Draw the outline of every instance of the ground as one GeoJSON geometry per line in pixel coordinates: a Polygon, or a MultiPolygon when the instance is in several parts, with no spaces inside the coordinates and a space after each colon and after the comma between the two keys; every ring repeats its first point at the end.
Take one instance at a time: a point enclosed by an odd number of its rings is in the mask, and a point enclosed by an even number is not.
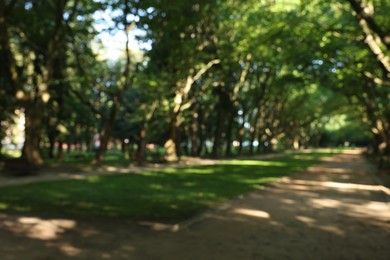
{"type": "Polygon", "coordinates": [[[374,173],[375,169],[356,151],[347,151],[333,157],[324,159],[322,163],[283,179],[273,185],[267,186],[233,200],[217,209],[211,210],[191,220],[175,226],[153,225],[144,227],[138,223],[116,223],[97,221],[82,222],[69,219],[45,219],[29,216],[0,214],[0,254],[3,259],[376,259],[390,259],[390,207],[387,201],[390,194],[388,189],[378,183],[374,173]]]}

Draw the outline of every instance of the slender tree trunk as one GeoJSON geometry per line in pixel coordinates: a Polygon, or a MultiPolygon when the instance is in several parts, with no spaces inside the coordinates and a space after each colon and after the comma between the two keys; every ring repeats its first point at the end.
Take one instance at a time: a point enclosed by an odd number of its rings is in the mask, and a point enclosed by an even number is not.
{"type": "Polygon", "coordinates": [[[124,140],[121,140],[121,151],[123,154],[124,156],[126,154],[127,148],[128,147],[127,142],[126,144],[124,140]]]}
{"type": "Polygon", "coordinates": [[[2,147],[3,149],[2,140],[4,138],[0,137],[0,158],[1,160],[3,158],[2,147]]]}
{"type": "MultiPolygon", "coordinates": [[[[201,128],[200,126],[201,131],[199,131],[199,140],[197,152],[198,155],[201,156],[203,151],[204,147],[206,147],[205,138],[205,133],[204,135],[206,127],[204,124],[201,124],[201,128]]],[[[208,149],[206,149],[206,153],[208,153],[208,149]]]]}
{"type": "Polygon", "coordinates": [[[49,147],[48,156],[50,159],[54,159],[55,157],[55,144],[58,136],[58,132],[56,129],[58,123],[56,123],[52,125],[47,122],[46,121],[47,127],[47,135],[49,143],[49,147]]]}
{"type": "Polygon", "coordinates": [[[200,156],[201,156],[203,149],[203,148],[205,145],[205,133],[206,127],[203,121],[205,116],[202,108],[201,107],[199,108],[198,119],[199,130],[198,132],[199,140],[197,150],[197,155],[200,156]]]}
{"type": "Polygon", "coordinates": [[[198,118],[199,117],[198,112],[195,111],[193,114],[192,118],[191,131],[191,155],[194,156],[198,156],[198,149],[199,145],[198,140],[198,118]]]}
{"type": "Polygon", "coordinates": [[[243,153],[243,149],[244,133],[245,132],[244,128],[240,127],[239,131],[238,132],[238,140],[239,144],[238,149],[238,154],[240,157],[243,153]]]}
{"type": "Polygon", "coordinates": [[[48,155],[50,159],[52,159],[56,156],[54,156],[55,146],[55,137],[51,134],[50,133],[48,137],[49,141],[49,153],[48,155]]]}
{"type": "Polygon", "coordinates": [[[139,142],[137,154],[137,162],[139,165],[143,165],[145,163],[146,159],[146,154],[147,136],[147,128],[146,123],[143,123],[142,127],[139,134],[139,142]]]}
{"type": "MultiPolygon", "coordinates": [[[[258,129],[259,111],[259,109],[258,108],[255,114],[254,122],[252,128],[250,130],[250,139],[249,154],[252,155],[253,155],[254,151],[254,144],[258,129]]],[[[258,144],[259,146],[259,141],[258,144]]]]}
{"type": "Polygon", "coordinates": [[[176,151],[178,159],[179,161],[180,159],[183,151],[182,150],[181,144],[182,142],[182,134],[184,130],[181,129],[179,125],[177,126],[176,139],[176,151]]]}
{"type": "Polygon", "coordinates": [[[218,107],[217,112],[217,119],[214,130],[214,141],[212,150],[211,155],[214,158],[218,158],[219,156],[221,143],[222,137],[222,108],[220,104],[216,107],[218,107]]]}
{"type": "Polygon", "coordinates": [[[63,141],[60,141],[58,145],[57,158],[59,159],[63,159],[64,157],[63,145],[64,145],[63,141]]]}
{"type": "Polygon", "coordinates": [[[235,115],[233,111],[230,111],[229,114],[228,122],[227,122],[226,139],[226,147],[225,156],[227,157],[231,157],[232,155],[233,130],[234,124],[234,119],[235,115]]]}

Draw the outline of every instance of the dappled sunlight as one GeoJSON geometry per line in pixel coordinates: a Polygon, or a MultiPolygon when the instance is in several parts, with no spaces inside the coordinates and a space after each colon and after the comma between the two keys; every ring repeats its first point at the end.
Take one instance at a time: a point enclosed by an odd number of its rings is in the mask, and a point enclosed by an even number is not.
{"type": "Polygon", "coordinates": [[[164,186],[160,184],[157,184],[153,183],[148,186],[152,189],[159,190],[163,190],[164,188],[164,186]]]}
{"type": "Polygon", "coordinates": [[[337,200],[329,199],[321,198],[323,199],[312,199],[310,200],[314,207],[315,206],[317,208],[336,208],[340,207],[342,203],[341,202],[337,200]]]}
{"type": "Polygon", "coordinates": [[[296,219],[306,224],[311,225],[315,224],[316,222],[316,220],[312,218],[305,216],[296,216],[296,219]]]}
{"type": "Polygon", "coordinates": [[[313,228],[317,228],[324,231],[340,236],[344,236],[345,235],[345,231],[335,225],[328,225],[330,224],[324,225],[318,222],[318,221],[312,218],[305,216],[297,216],[296,219],[308,226],[313,228]]]}
{"type": "Polygon", "coordinates": [[[331,233],[332,233],[336,235],[343,236],[345,235],[345,231],[344,231],[339,227],[338,227],[335,225],[326,225],[324,226],[318,226],[318,229],[331,233]]]}
{"type": "Polygon", "coordinates": [[[284,167],[282,166],[287,166],[287,163],[284,162],[274,161],[252,160],[227,160],[220,162],[224,165],[237,165],[260,166],[279,166],[284,167]]]}
{"type": "Polygon", "coordinates": [[[208,168],[192,168],[190,169],[180,169],[180,171],[181,171],[188,174],[212,174],[215,172],[212,169],[208,168]]]}
{"type": "Polygon", "coordinates": [[[7,220],[2,223],[3,226],[10,231],[20,235],[24,235],[31,238],[42,240],[51,240],[58,239],[61,234],[76,227],[76,222],[72,220],[60,219],[55,219],[45,220],[40,218],[34,217],[20,217],[15,220],[7,220]]]}
{"type": "Polygon", "coordinates": [[[350,205],[349,208],[350,209],[347,213],[346,211],[345,214],[352,215],[369,218],[372,217],[379,219],[386,220],[390,225],[390,217],[389,212],[390,208],[388,204],[386,203],[379,202],[375,202],[371,201],[363,205],[350,205]]]}
{"type": "Polygon", "coordinates": [[[68,256],[75,256],[79,255],[82,251],[82,250],[68,243],[60,243],[57,247],[62,253],[68,256]]]}
{"type": "Polygon", "coordinates": [[[315,166],[310,166],[312,167],[308,167],[307,170],[309,172],[319,173],[323,172],[330,173],[351,173],[352,171],[351,169],[347,168],[337,168],[333,167],[315,166]]]}
{"type": "Polygon", "coordinates": [[[301,180],[295,179],[295,180],[291,181],[295,184],[305,185],[319,187],[327,187],[332,188],[349,190],[349,189],[353,190],[372,191],[382,191],[389,195],[390,195],[390,190],[387,188],[381,185],[369,185],[361,184],[349,183],[345,183],[326,181],[303,180],[301,180]]]}
{"type": "Polygon", "coordinates": [[[97,176],[89,176],[88,178],[87,176],[87,181],[91,183],[96,183],[100,181],[101,181],[101,177],[97,176]]]}
{"type": "Polygon", "coordinates": [[[270,218],[270,214],[264,211],[258,210],[249,209],[241,208],[237,208],[233,210],[234,213],[249,216],[260,218],[268,219],[270,218]]]}
{"type": "Polygon", "coordinates": [[[229,215],[213,214],[209,214],[208,217],[214,220],[220,221],[223,222],[234,222],[246,224],[250,223],[251,222],[247,220],[249,219],[245,217],[241,217],[243,214],[233,216],[229,215]]]}
{"type": "Polygon", "coordinates": [[[119,167],[109,166],[105,169],[110,172],[117,172],[119,169],[119,167]]]}
{"type": "Polygon", "coordinates": [[[283,188],[288,189],[292,189],[302,191],[313,191],[313,187],[303,185],[293,184],[295,183],[290,183],[283,188]]]}
{"type": "Polygon", "coordinates": [[[3,210],[8,208],[8,205],[4,203],[1,203],[0,201],[0,210],[3,210]]]}
{"type": "Polygon", "coordinates": [[[283,199],[282,202],[289,205],[293,205],[297,202],[291,199],[283,199]]]}

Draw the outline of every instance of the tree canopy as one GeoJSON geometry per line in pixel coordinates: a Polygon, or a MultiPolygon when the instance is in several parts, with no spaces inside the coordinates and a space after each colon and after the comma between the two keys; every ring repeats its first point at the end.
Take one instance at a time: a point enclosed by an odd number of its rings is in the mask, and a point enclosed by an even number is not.
{"type": "Polygon", "coordinates": [[[176,160],[183,154],[196,156],[205,155],[216,157],[247,153],[269,152],[275,149],[297,149],[304,147],[351,144],[370,146],[372,153],[390,155],[390,16],[389,1],[374,0],[322,1],[318,0],[224,1],[191,0],[187,1],[144,0],[65,0],[53,1],[31,0],[26,1],[0,0],[0,140],[9,145],[16,114],[24,114],[25,122],[22,158],[35,165],[43,164],[45,158],[62,157],[65,146],[96,151],[95,162],[103,162],[105,153],[111,144],[120,143],[124,151],[135,143],[137,158],[141,164],[144,160],[148,144],[164,147],[166,160],[176,160]],[[104,45],[104,38],[122,39],[113,46],[104,45]],[[117,57],[106,57],[115,46],[122,54],[117,57]]]}

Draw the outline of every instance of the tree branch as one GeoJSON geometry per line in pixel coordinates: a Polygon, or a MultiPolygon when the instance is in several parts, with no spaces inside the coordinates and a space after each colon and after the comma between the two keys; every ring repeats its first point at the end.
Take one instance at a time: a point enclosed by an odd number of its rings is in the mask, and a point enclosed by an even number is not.
{"type": "Polygon", "coordinates": [[[388,51],[390,48],[390,36],[386,35],[378,25],[372,16],[365,11],[363,6],[362,6],[360,1],[354,0],[347,0],[351,5],[356,14],[356,18],[360,21],[360,20],[364,20],[370,29],[376,33],[380,38],[383,43],[386,47],[388,51]]]}

